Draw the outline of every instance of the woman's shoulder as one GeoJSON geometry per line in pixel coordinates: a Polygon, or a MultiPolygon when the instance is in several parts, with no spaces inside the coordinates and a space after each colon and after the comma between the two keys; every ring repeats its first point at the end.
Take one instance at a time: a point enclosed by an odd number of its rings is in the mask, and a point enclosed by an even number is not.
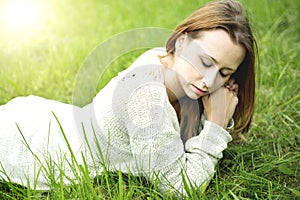
{"type": "Polygon", "coordinates": [[[154,48],[145,52],[141,55],[125,70],[119,73],[118,75],[121,81],[134,81],[135,83],[144,82],[159,82],[163,83],[164,79],[163,72],[163,67],[159,59],[159,56],[164,55],[166,49],[162,48],[154,48]]]}
{"type": "MultiPolygon", "coordinates": [[[[125,70],[119,73],[117,77],[113,82],[115,82],[111,86],[108,92],[113,96],[111,96],[114,106],[119,105],[122,107],[128,103],[129,99],[133,99],[137,100],[146,99],[150,102],[152,98],[157,99],[162,98],[166,92],[164,81],[163,67],[159,60],[158,56],[163,54],[164,50],[160,48],[156,48],[147,51],[137,58],[137,60],[125,70]]],[[[106,90],[109,88],[105,88],[106,90]]]]}
{"type": "Polygon", "coordinates": [[[164,47],[155,47],[157,48],[153,48],[146,51],[138,57],[132,65],[155,64],[161,64],[159,58],[159,56],[165,55],[166,53],[166,51],[164,47]]]}
{"type": "Polygon", "coordinates": [[[137,58],[135,62],[130,65],[126,70],[119,72],[117,77],[113,78],[97,95],[97,99],[107,98],[111,98],[114,104],[124,106],[125,102],[127,102],[129,97],[136,93],[136,91],[144,91],[144,93],[149,93],[148,95],[152,94],[154,91],[158,92],[158,90],[165,93],[164,76],[163,71],[163,67],[159,60],[159,55],[163,55],[164,50],[161,48],[156,48],[147,51],[137,58]]]}

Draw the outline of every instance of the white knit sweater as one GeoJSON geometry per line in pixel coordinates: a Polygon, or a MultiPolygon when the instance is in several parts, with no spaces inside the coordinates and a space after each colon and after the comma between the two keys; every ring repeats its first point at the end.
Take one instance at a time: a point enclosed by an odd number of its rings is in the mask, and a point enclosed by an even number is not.
{"type": "MultiPolygon", "coordinates": [[[[180,137],[180,128],[176,113],[169,101],[163,81],[162,67],[156,55],[163,49],[153,49],[144,54],[131,66],[109,82],[107,86],[100,91],[94,99],[92,103],[82,108],[35,96],[19,97],[0,107],[0,178],[27,186],[28,179],[32,188],[37,181],[36,189],[49,189],[49,164],[53,166],[53,177],[59,178],[59,168],[63,169],[67,178],[75,177],[67,161],[71,161],[71,154],[60,127],[55,118],[54,113],[62,127],[78,163],[83,164],[82,155],[84,155],[87,162],[90,167],[91,177],[102,170],[101,162],[105,162],[107,168],[112,171],[117,170],[135,175],[143,175],[153,180],[153,173],[161,180],[160,189],[165,190],[172,188],[184,193],[182,175],[194,185],[198,186],[206,185],[214,173],[214,168],[217,162],[222,156],[222,151],[227,147],[227,143],[231,141],[231,136],[227,131],[212,122],[204,121],[203,128],[198,136],[190,138],[184,145],[180,137]],[[47,166],[39,173],[41,165],[47,166]],[[102,149],[100,154],[98,146],[102,149]]],[[[64,183],[70,183],[66,177],[64,183]]]]}

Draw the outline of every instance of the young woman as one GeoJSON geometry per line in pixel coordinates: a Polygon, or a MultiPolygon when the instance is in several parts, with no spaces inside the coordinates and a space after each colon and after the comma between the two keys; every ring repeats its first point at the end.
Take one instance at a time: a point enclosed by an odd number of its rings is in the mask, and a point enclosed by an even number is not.
{"type": "Polygon", "coordinates": [[[198,187],[207,185],[214,173],[214,167],[233,136],[241,135],[248,131],[253,112],[255,85],[254,75],[255,55],[255,43],[249,23],[240,4],[232,0],[210,2],[199,9],[178,26],[167,42],[166,47],[149,50],[142,55],[127,69],[114,78],[97,95],[91,103],[82,108],[34,96],[16,98],[0,107],[0,177],[5,180],[41,189],[49,189],[51,183],[62,180],[67,184],[74,176],[73,163],[83,164],[83,156],[89,166],[91,177],[105,167],[112,172],[116,170],[135,175],[142,175],[152,180],[158,178],[161,182],[160,186],[162,190],[175,190],[184,193],[183,178],[192,186],[198,187]]]}

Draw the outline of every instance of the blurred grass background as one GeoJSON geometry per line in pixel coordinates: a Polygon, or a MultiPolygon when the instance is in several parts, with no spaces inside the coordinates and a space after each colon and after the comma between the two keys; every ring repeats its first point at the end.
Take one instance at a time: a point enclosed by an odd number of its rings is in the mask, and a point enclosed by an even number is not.
{"type": "MultiPolygon", "coordinates": [[[[207,191],[201,198],[206,199],[300,199],[300,67],[300,1],[296,0],[283,1],[279,0],[240,0],[249,12],[259,47],[260,65],[257,69],[257,94],[256,109],[252,127],[249,134],[249,141],[242,145],[235,145],[231,144],[224,154],[224,158],[219,164],[216,175],[207,191]]],[[[172,29],[186,17],[208,0],[179,0],[175,2],[170,0],[155,0],[147,1],[129,0],[125,1],[91,0],[84,1],[76,0],[31,1],[40,5],[41,12],[40,23],[28,29],[15,29],[8,27],[1,14],[0,29],[0,105],[17,96],[33,94],[68,103],[72,103],[72,95],[77,73],[88,54],[98,45],[113,35],[136,28],[149,27],[160,27],[172,29]]],[[[138,54],[134,53],[120,60],[113,65],[113,70],[104,81],[108,81],[118,70],[124,69],[138,54]]],[[[129,194],[125,186],[121,194],[117,191],[110,194],[111,198],[126,198],[145,199],[137,195],[129,194]]],[[[77,197],[66,191],[61,195],[67,199],[77,197]]],[[[0,14],[4,12],[6,1],[0,1],[0,14]]],[[[168,198],[156,193],[151,193],[151,198],[168,198]]],[[[37,199],[41,197],[39,193],[30,193],[29,197],[37,199]]],[[[29,192],[23,191],[18,193],[20,198],[27,196],[29,192]]],[[[7,198],[14,198],[12,194],[4,192],[7,198]]],[[[149,191],[144,188],[140,193],[149,191]]]]}

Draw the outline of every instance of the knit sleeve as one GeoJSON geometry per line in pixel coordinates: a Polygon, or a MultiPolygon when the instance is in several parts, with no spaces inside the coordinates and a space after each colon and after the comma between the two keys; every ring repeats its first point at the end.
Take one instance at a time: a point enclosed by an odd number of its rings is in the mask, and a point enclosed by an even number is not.
{"type": "Polygon", "coordinates": [[[214,173],[214,167],[217,162],[222,156],[222,151],[227,147],[227,143],[232,140],[228,132],[212,122],[205,121],[203,129],[199,135],[191,138],[186,143],[185,149],[180,136],[179,125],[175,111],[169,101],[164,86],[157,84],[144,85],[138,88],[130,95],[127,105],[128,118],[126,124],[130,139],[130,143],[131,151],[135,160],[135,169],[141,174],[153,180],[153,173],[158,177],[161,182],[160,187],[163,191],[170,190],[175,190],[181,193],[186,193],[184,186],[184,178],[190,186],[201,186],[206,184],[211,178],[214,173]]]}

